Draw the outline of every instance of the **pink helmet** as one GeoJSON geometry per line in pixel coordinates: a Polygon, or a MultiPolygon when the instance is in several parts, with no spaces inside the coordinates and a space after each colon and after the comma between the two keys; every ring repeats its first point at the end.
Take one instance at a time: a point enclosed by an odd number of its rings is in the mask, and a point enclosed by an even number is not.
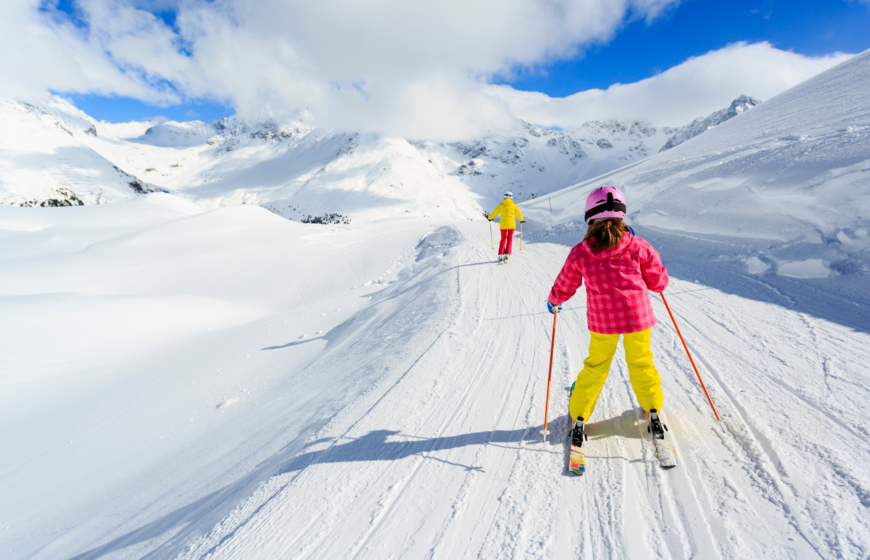
{"type": "Polygon", "coordinates": [[[623,193],[613,186],[606,186],[597,187],[587,198],[585,206],[585,221],[588,223],[591,219],[614,218],[624,218],[627,210],[623,193]]]}

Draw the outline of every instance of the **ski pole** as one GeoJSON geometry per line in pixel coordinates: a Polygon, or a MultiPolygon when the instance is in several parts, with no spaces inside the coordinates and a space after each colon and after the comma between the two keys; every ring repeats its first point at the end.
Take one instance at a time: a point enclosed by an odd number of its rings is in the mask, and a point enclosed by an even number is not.
{"type": "Polygon", "coordinates": [[[660,294],[681,341],[701,386],[718,422],[722,421],[710,397],[693,359],[686,344],[669,306],[663,292],[660,294]]]}
{"type": "Polygon", "coordinates": [[[520,246],[519,250],[522,251],[522,247],[523,229],[522,222],[520,222],[520,234],[521,232],[520,241],[520,246]]]}
{"type": "Polygon", "coordinates": [[[545,417],[544,426],[542,431],[544,443],[546,442],[547,436],[550,432],[547,430],[548,422],[548,416],[549,400],[552,371],[556,325],[556,321],[558,312],[558,308],[553,308],[554,313],[553,330],[551,341],[551,348],[548,377],[545,410],[545,417]]]}
{"type": "Polygon", "coordinates": [[[491,242],[491,247],[493,251],[494,249],[494,242],[493,237],[492,224],[490,220],[489,224],[490,224],[491,242]]]}

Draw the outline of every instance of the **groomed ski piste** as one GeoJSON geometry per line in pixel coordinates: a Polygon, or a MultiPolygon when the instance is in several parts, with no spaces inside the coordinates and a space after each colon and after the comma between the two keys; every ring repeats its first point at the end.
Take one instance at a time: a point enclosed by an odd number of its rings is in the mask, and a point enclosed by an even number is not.
{"type": "Polygon", "coordinates": [[[2,557],[90,559],[105,558],[866,558],[870,553],[870,422],[870,322],[865,299],[849,295],[867,282],[866,253],[870,112],[865,97],[870,57],[866,53],[676,148],[619,172],[639,234],[657,245],[673,277],[666,294],[724,423],[716,423],[660,298],[651,296],[658,321],[652,345],[665,393],[664,417],[679,463],[675,469],[661,470],[619,352],[588,428],[587,472],[579,477],[567,472],[568,390],[585,357],[589,339],[582,289],[557,318],[549,441],[541,440],[553,315],[546,312],[546,295],[571,246],[583,237],[574,202],[591,187],[580,185],[552,195],[553,215],[542,201],[529,204],[525,236],[507,265],[498,267],[485,220],[389,218],[351,225],[299,224],[250,205],[207,210],[174,194],[156,193],[118,204],[67,208],[0,208],[0,384],[2,557]],[[789,220],[789,239],[724,233],[743,199],[726,197],[738,170],[747,181],[793,161],[790,142],[817,142],[802,199],[774,208],[789,220]],[[703,219],[709,231],[679,219],[687,209],[672,195],[672,220],[660,219],[670,187],[685,196],[694,154],[702,154],[705,179],[719,166],[720,205],[703,219]],[[837,203],[842,212],[808,213],[818,192],[853,192],[837,203]],[[824,105],[825,86],[843,91],[852,101],[824,105]],[[829,232],[845,216],[841,254],[829,232]],[[699,256],[697,247],[716,242],[722,251],[699,256]],[[825,125],[825,135],[802,119],[806,112],[825,125]],[[778,114],[791,120],[765,137],[778,114]],[[800,228],[824,233],[814,245],[800,228]],[[852,158],[845,173],[839,153],[852,158]]]}

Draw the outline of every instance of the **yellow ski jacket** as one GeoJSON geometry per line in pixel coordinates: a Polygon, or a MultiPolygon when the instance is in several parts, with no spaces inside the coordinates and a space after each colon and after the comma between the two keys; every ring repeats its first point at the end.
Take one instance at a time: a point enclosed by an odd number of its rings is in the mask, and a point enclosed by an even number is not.
{"type": "Polygon", "coordinates": [[[488,217],[489,221],[501,213],[500,225],[500,229],[516,229],[515,215],[519,217],[520,221],[524,221],[523,216],[518,206],[510,199],[506,198],[502,203],[498,205],[488,217]]]}

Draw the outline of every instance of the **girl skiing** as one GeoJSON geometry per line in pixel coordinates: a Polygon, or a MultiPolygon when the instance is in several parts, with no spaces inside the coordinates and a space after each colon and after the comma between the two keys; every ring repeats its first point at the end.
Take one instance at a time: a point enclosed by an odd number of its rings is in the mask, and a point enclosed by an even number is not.
{"type": "Polygon", "coordinates": [[[584,423],[592,414],[616,350],[618,340],[622,335],[631,384],[640,404],[649,414],[653,436],[665,442],[664,431],[658,415],[663,399],[660,376],[654,365],[650,344],[651,327],[656,323],[648,291],[661,292],[668,286],[668,275],[657,252],[624,223],[626,208],[624,195],[613,186],[600,186],[588,196],[585,207],[585,220],[589,224],[584,240],[572,249],[549,294],[547,305],[550,313],[561,311],[561,304],[571,298],[586,278],[587,304],[587,321],[591,336],[589,354],[575,382],[570,400],[569,412],[573,422],[571,458],[569,469],[576,473],[585,472],[584,423]]]}
{"type": "Polygon", "coordinates": [[[515,215],[519,217],[521,223],[525,223],[519,207],[513,201],[513,193],[509,191],[504,194],[504,201],[496,207],[494,211],[487,217],[490,222],[501,213],[500,228],[501,238],[499,248],[499,263],[506,263],[511,252],[513,236],[516,226],[515,215]]]}

